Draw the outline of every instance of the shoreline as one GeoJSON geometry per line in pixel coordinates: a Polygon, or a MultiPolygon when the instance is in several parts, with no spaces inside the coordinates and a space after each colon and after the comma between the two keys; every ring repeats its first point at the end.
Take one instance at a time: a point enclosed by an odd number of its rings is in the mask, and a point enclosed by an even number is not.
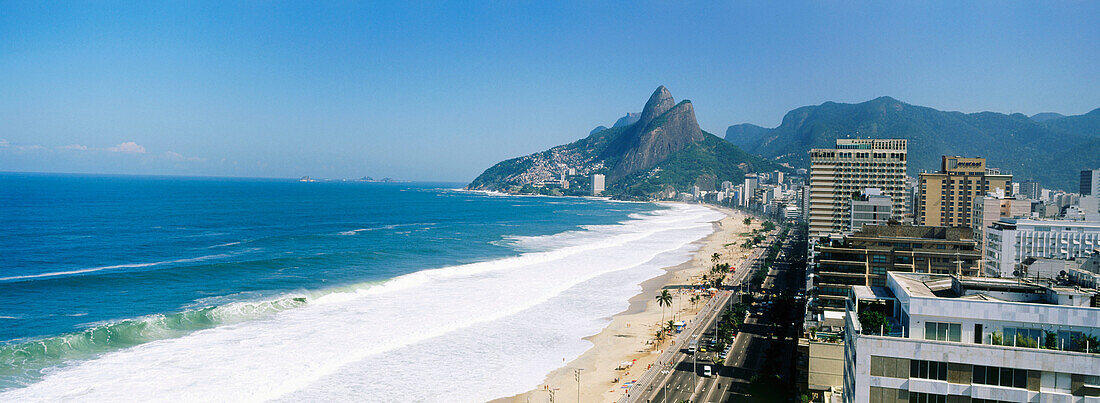
{"type": "Polygon", "coordinates": [[[581,368],[580,383],[580,400],[587,402],[614,402],[625,393],[624,383],[638,379],[671,342],[667,339],[655,347],[652,343],[659,323],[673,319],[688,321],[694,317],[709,298],[705,298],[693,304],[689,302],[693,292],[684,290],[670,290],[674,300],[671,309],[659,307],[654,298],[665,287],[677,285],[690,285],[709,270],[713,263],[711,257],[714,252],[721,255],[719,262],[732,264],[748,252],[739,246],[745,237],[741,235],[763,224],[757,218],[747,227],[742,221],[748,215],[726,208],[708,205],[707,207],[723,213],[724,217],[712,223],[714,230],[711,234],[693,243],[697,248],[690,259],[677,265],[663,268],[665,273],[640,283],[642,291],[630,298],[628,308],[610,317],[611,321],[600,332],[583,338],[594,345],[575,359],[550,372],[536,389],[508,397],[491,400],[495,403],[532,401],[536,402],[549,401],[549,393],[542,388],[556,389],[556,397],[572,400],[577,394],[578,385],[574,369],[581,368]]]}

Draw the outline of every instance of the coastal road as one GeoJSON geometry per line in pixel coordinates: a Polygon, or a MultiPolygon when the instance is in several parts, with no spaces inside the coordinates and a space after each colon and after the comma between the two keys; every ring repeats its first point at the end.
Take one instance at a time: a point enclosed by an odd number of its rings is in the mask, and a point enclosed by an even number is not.
{"type": "MultiPolygon", "coordinates": [[[[779,311],[789,309],[787,305],[777,303],[773,308],[753,309],[750,317],[743,326],[724,365],[725,370],[720,373],[721,379],[716,381],[718,387],[701,402],[734,401],[741,401],[748,397],[745,393],[748,385],[753,376],[759,373],[765,364],[766,353],[777,342],[787,358],[777,362],[784,371],[789,371],[793,353],[793,343],[796,339],[784,334],[776,334],[784,325],[779,321],[786,321],[796,313],[794,311],[786,312],[779,311]]],[[[768,296],[790,295],[797,287],[797,279],[792,280],[791,263],[789,259],[793,254],[794,240],[788,238],[783,240],[779,255],[770,270],[762,288],[768,296]]]]}
{"type": "MultiPolygon", "coordinates": [[[[710,301],[692,322],[692,326],[681,333],[674,344],[658,359],[657,364],[648,370],[634,387],[618,401],[622,403],[674,401],[689,400],[694,401],[701,396],[713,395],[716,390],[725,389],[718,386],[720,376],[702,377],[703,366],[709,364],[715,371],[722,367],[710,362],[706,363],[694,361],[703,359],[702,354],[690,355],[685,353],[689,339],[699,340],[703,334],[710,330],[716,325],[721,312],[728,308],[733,292],[724,291],[710,301]]],[[[729,279],[735,285],[741,285],[751,273],[750,267],[758,267],[768,248],[775,240],[774,230],[764,242],[743,259],[729,279]]],[[[734,352],[748,351],[746,344],[752,343],[749,338],[743,338],[739,335],[734,342],[734,352]]],[[[748,354],[741,354],[743,358],[747,358],[748,354]]]]}
{"type": "MultiPolygon", "coordinates": [[[[745,393],[750,380],[766,366],[777,364],[764,362],[774,344],[780,349],[783,363],[779,363],[781,374],[793,370],[789,364],[793,349],[794,338],[775,334],[784,327],[775,319],[793,315],[793,311],[785,314],[779,310],[782,304],[775,304],[776,309],[764,308],[762,303],[755,306],[732,343],[727,358],[719,365],[711,365],[715,374],[711,377],[700,377],[703,363],[692,365],[694,357],[683,355],[684,360],[678,362],[674,369],[668,373],[665,383],[659,386],[651,386],[646,396],[649,402],[677,402],[686,400],[696,402],[742,401],[748,397],[745,393]]],[[[794,241],[789,238],[781,240],[780,255],[769,270],[761,290],[769,298],[758,298],[762,300],[769,300],[771,296],[787,295],[798,282],[790,278],[791,263],[788,259],[792,255],[794,241]]],[[[752,264],[761,264],[763,253],[753,255],[752,264]]],[[[749,273],[747,269],[738,279],[742,282],[749,273]]],[[[716,321],[708,321],[708,329],[716,325],[716,321]]],[[[760,248],[766,251],[770,242],[760,248]]],[[[704,353],[696,358],[703,360],[704,353]]]]}

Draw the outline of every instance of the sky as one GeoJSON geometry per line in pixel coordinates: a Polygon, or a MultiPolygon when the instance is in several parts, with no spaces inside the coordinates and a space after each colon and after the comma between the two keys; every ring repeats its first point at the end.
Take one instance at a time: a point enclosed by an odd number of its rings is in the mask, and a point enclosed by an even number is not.
{"type": "Polygon", "coordinates": [[[779,2],[644,1],[640,2],[265,2],[183,1],[118,3],[107,1],[0,1],[0,171],[268,177],[356,178],[362,176],[465,182],[498,161],[578,140],[598,125],[609,125],[628,112],[638,112],[657,86],[666,85],[677,100],[691,99],[702,129],[723,137],[727,126],[746,122],[774,128],[790,109],[827,102],[860,102],[883,96],[944,110],[1082,114],[1100,106],[1100,1],[1026,2],[885,2],[837,1],[779,2]]]}

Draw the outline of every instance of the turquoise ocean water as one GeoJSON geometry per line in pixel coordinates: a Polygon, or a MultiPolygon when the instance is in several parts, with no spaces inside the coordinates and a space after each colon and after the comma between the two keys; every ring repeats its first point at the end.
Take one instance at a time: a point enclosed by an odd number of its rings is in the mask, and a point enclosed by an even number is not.
{"type": "Polygon", "coordinates": [[[371,396],[376,400],[465,401],[507,396],[534,387],[547,372],[589,347],[581,338],[596,332],[639,290],[637,283],[660,274],[659,268],[686,260],[694,241],[708,234],[716,213],[704,208],[569,198],[517,197],[458,191],[459,184],[433,183],[397,184],[246,179],[19,174],[0,174],[0,399],[291,400],[371,396]]]}

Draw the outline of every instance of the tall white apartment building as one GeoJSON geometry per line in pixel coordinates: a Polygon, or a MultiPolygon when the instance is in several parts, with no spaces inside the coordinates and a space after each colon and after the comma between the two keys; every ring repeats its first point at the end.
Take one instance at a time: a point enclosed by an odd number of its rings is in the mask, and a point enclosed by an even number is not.
{"type": "Polygon", "coordinates": [[[1100,334],[1100,310],[1093,303],[1097,290],[1012,280],[911,273],[889,272],[886,287],[854,286],[850,293],[845,314],[843,397],[849,403],[908,402],[976,403],[1003,402],[1100,402],[1100,347],[1094,345],[1100,334]]]}
{"type": "Polygon", "coordinates": [[[744,191],[742,195],[742,199],[741,205],[747,207],[751,204],[752,199],[755,194],[755,192],[759,185],[759,177],[755,174],[746,174],[744,180],[744,191]]]}
{"type": "Polygon", "coordinates": [[[597,196],[601,194],[606,190],[605,185],[605,175],[601,174],[594,174],[592,177],[592,182],[591,186],[592,190],[592,195],[597,196]]]}
{"type": "Polygon", "coordinates": [[[814,149],[810,151],[811,160],[809,213],[807,217],[809,224],[809,236],[816,237],[850,232],[850,202],[853,196],[866,188],[880,188],[892,201],[892,216],[900,221],[907,215],[906,196],[907,141],[903,139],[836,139],[836,149],[814,149]]]}
{"type": "Polygon", "coordinates": [[[986,276],[1001,277],[1014,277],[1014,272],[1023,261],[1028,258],[1068,259],[1086,256],[1100,246],[1100,221],[1040,220],[1003,218],[986,228],[983,255],[983,270],[986,276]]]}

